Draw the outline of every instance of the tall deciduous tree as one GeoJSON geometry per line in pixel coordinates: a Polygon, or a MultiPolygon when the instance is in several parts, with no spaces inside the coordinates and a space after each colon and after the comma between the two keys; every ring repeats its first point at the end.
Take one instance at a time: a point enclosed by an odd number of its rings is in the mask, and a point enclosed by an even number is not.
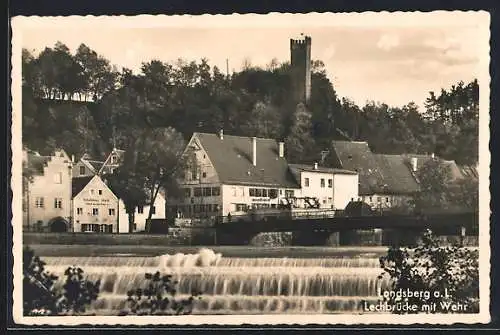
{"type": "Polygon", "coordinates": [[[285,140],[287,151],[287,159],[291,162],[306,162],[312,159],[315,152],[314,141],[311,135],[311,130],[312,126],[311,121],[311,115],[303,103],[298,104],[292,119],[292,124],[288,135],[285,140]]]}

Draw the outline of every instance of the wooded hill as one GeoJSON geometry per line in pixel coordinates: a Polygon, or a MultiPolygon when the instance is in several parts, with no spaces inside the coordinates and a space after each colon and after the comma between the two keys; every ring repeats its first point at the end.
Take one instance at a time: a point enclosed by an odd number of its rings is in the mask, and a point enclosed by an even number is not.
{"type": "Polygon", "coordinates": [[[54,47],[45,49],[37,56],[23,49],[23,143],[29,148],[43,153],[59,146],[78,157],[87,151],[99,157],[114,147],[133,149],[139,133],[152,129],[167,127],[174,129],[188,139],[194,131],[214,133],[223,128],[226,134],[274,138],[286,141],[287,157],[292,162],[308,163],[317,160],[322,150],[328,149],[331,141],[337,139],[367,141],[374,152],[391,154],[408,153],[433,153],[446,159],[456,160],[460,164],[476,164],[478,157],[478,133],[479,89],[477,80],[467,83],[460,82],[450,88],[444,88],[439,92],[430,92],[425,105],[421,109],[413,102],[398,107],[372,102],[360,107],[348,99],[337,96],[333,83],[327,77],[323,62],[313,61],[311,99],[307,106],[292,104],[290,67],[288,63],[278,64],[273,60],[266,68],[248,66],[228,76],[204,59],[197,61],[179,61],[174,64],[153,60],[143,63],[140,73],[136,74],[125,68],[119,70],[106,59],[83,44],[73,53],[63,44],[58,42],[54,47]]]}

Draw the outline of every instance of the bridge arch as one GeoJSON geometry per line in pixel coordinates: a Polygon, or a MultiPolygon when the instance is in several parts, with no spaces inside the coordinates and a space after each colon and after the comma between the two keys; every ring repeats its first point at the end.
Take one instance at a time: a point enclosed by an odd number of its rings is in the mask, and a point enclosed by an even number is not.
{"type": "Polygon", "coordinates": [[[69,228],[69,224],[67,220],[62,217],[58,216],[53,218],[48,222],[48,226],[50,230],[50,232],[67,232],[69,228]]]}

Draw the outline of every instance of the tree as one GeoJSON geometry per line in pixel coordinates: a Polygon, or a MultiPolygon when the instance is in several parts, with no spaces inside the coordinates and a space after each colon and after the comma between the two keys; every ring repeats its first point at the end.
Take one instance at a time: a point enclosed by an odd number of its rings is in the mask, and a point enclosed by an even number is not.
{"type": "Polygon", "coordinates": [[[249,114],[246,122],[241,125],[242,133],[248,136],[253,136],[267,138],[272,138],[276,139],[281,138],[283,130],[282,127],[281,117],[278,110],[268,102],[258,101],[249,114]]]}
{"type": "Polygon", "coordinates": [[[477,250],[456,245],[444,247],[440,246],[438,240],[429,230],[423,234],[421,243],[413,250],[397,247],[392,247],[388,249],[387,255],[380,258],[380,264],[384,272],[379,277],[379,281],[389,276],[389,286],[381,289],[390,292],[429,292],[420,296],[414,295],[405,299],[396,295],[387,294],[383,299],[390,306],[395,306],[399,303],[418,306],[416,311],[404,311],[396,309],[392,312],[398,314],[425,312],[424,305],[435,306],[431,313],[449,313],[454,311],[449,307],[459,304],[467,308],[457,313],[479,313],[479,307],[479,254],[477,250]]]}
{"type": "Polygon", "coordinates": [[[311,135],[311,116],[304,104],[298,104],[295,113],[293,114],[292,125],[285,140],[285,144],[287,149],[287,159],[291,162],[302,162],[310,160],[315,152],[314,145],[314,141],[311,135]]]}
{"type": "MultiPolygon", "coordinates": [[[[194,306],[194,302],[196,298],[201,299],[200,292],[193,292],[189,298],[185,299],[176,299],[178,281],[174,281],[171,274],[163,275],[158,271],[155,273],[146,273],[145,276],[146,281],[143,287],[127,292],[127,302],[130,307],[130,313],[138,315],[182,315],[191,314],[194,306]]],[[[129,311],[122,311],[120,315],[126,315],[129,311]]]]}
{"type": "Polygon", "coordinates": [[[117,197],[123,201],[126,213],[128,214],[129,232],[130,233],[134,232],[135,215],[135,211],[138,206],[142,206],[146,204],[148,195],[147,195],[145,187],[146,183],[145,176],[140,173],[135,171],[128,165],[122,165],[113,171],[113,174],[106,176],[105,179],[110,188],[117,197]]]}
{"type": "Polygon", "coordinates": [[[177,182],[178,178],[182,172],[185,163],[182,157],[186,145],[182,135],[172,128],[156,128],[147,133],[145,139],[141,142],[142,146],[138,150],[139,157],[137,161],[138,168],[137,171],[145,177],[145,187],[148,189],[150,209],[148,215],[148,220],[150,220],[152,215],[152,205],[154,204],[158,194],[161,189],[166,190],[169,195],[174,195],[179,192],[177,182]]]}
{"type": "Polygon", "coordinates": [[[424,211],[435,208],[445,209],[450,208],[456,208],[477,210],[478,206],[478,179],[471,177],[454,177],[451,173],[450,165],[438,158],[425,162],[421,168],[416,172],[416,176],[419,183],[420,190],[414,200],[414,206],[417,211],[424,211]]]}
{"type": "Polygon", "coordinates": [[[45,264],[28,246],[23,249],[23,307],[24,315],[32,316],[37,315],[48,315],[75,314],[84,313],[89,305],[97,299],[99,293],[100,281],[93,282],[84,279],[82,269],[75,267],[69,267],[64,274],[66,278],[62,290],[56,288],[56,284],[58,277],[45,271],[45,264]]]}

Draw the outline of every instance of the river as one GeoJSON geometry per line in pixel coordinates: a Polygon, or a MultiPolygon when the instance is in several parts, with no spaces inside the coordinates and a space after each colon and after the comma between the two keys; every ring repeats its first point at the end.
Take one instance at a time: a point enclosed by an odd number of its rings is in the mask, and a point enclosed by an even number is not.
{"type": "Polygon", "coordinates": [[[31,246],[46,264],[47,270],[61,277],[68,266],[80,266],[91,281],[101,279],[99,300],[91,305],[91,312],[100,315],[115,315],[127,307],[125,303],[127,291],[143,285],[145,273],[159,271],[163,274],[171,274],[179,281],[178,292],[179,296],[188,296],[193,290],[202,291],[202,299],[196,301],[192,314],[221,314],[324,313],[353,313],[361,311],[363,301],[375,302],[378,285],[386,285],[376,279],[381,272],[378,258],[386,251],[386,247],[342,247],[336,248],[314,247],[259,248],[241,247],[213,247],[207,248],[177,247],[109,246],[102,246],[98,249],[91,246],[60,246],[37,245],[31,246]]]}

